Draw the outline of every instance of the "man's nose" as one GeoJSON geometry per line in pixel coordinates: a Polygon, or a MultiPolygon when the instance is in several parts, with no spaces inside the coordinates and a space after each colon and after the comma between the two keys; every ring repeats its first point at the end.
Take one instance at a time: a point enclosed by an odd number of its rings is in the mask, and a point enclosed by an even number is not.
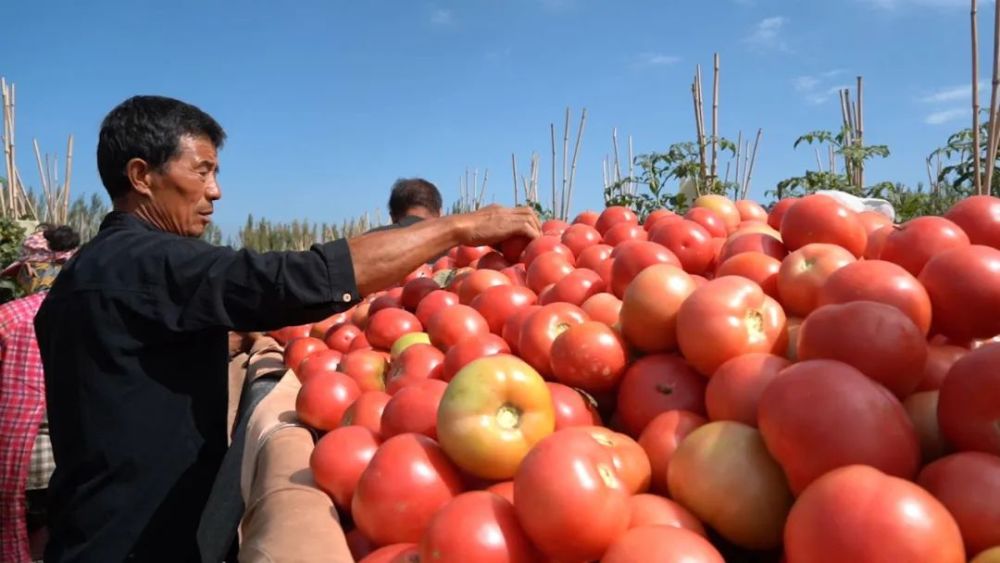
{"type": "Polygon", "coordinates": [[[222,193],[221,187],[218,181],[213,177],[210,181],[207,187],[206,195],[208,199],[213,201],[221,199],[222,193]]]}

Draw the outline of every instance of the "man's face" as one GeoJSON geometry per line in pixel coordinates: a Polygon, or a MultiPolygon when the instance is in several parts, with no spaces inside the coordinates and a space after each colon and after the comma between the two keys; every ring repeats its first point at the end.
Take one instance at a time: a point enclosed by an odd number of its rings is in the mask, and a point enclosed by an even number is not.
{"type": "Polygon", "coordinates": [[[151,177],[151,202],[149,206],[150,217],[160,228],[183,236],[201,237],[210,221],[215,201],[221,198],[221,189],[216,179],[219,171],[217,150],[211,141],[204,137],[182,136],[179,141],[179,154],[164,165],[162,172],[152,172],[151,177]]]}

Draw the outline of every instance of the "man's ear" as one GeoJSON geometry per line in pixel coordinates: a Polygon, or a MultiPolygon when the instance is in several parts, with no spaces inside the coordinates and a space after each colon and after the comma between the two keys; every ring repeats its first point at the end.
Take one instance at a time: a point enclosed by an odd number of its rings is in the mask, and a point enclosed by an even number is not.
{"type": "Polygon", "coordinates": [[[134,190],[145,197],[151,197],[151,176],[153,170],[145,160],[138,158],[132,158],[126,165],[126,174],[134,190]]]}

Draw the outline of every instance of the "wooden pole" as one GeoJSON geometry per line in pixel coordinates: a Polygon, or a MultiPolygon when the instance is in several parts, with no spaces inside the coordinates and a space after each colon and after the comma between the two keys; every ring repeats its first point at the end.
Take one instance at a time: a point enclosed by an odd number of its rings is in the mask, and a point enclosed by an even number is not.
{"type": "Polygon", "coordinates": [[[736,166],[734,178],[736,183],[742,187],[741,183],[740,168],[740,160],[742,152],[742,129],[738,133],[736,148],[736,153],[735,157],[736,161],[736,166]]]}
{"type": "Polygon", "coordinates": [[[568,220],[568,216],[571,204],[577,164],[581,142],[585,127],[587,111],[584,107],[582,110],[580,123],[577,134],[573,155],[568,190],[565,196],[563,207],[563,220],[568,220]]]}
{"type": "MultiPolygon", "coordinates": [[[[864,146],[864,114],[863,105],[864,101],[863,94],[863,76],[857,76],[857,90],[856,95],[857,97],[856,112],[857,127],[856,142],[859,149],[864,146]]],[[[858,162],[857,179],[857,187],[860,191],[864,189],[864,162],[862,160],[858,162]]]]}
{"type": "Polygon", "coordinates": [[[984,194],[981,169],[981,157],[979,113],[978,72],[978,39],[977,8],[978,0],[971,0],[971,30],[972,52],[972,113],[973,123],[972,127],[973,137],[973,171],[975,191],[978,194],[984,194]]]}
{"type": "Polygon", "coordinates": [[[637,186],[634,180],[634,162],[633,139],[631,135],[628,135],[628,163],[629,191],[634,195],[637,191],[637,186]]]}
{"type": "Polygon", "coordinates": [[[715,52],[714,60],[713,98],[712,146],[712,150],[710,180],[714,185],[717,175],[717,160],[718,138],[718,122],[720,59],[719,54],[715,52]]]}
{"type": "Polygon", "coordinates": [[[562,163],[563,168],[562,173],[562,184],[558,204],[554,193],[553,196],[552,210],[554,218],[562,218],[563,212],[564,211],[561,207],[568,189],[569,173],[569,135],[570,113],[570,109],[568,106],[565,112],[562,163]]]}
{"type": "Polygon", "coordinates": [[[62,207],[62,212],[61,223],[68,221],[68,213],[70,197],[70,192],[72,172],[72,166],[73,144],[74,138],[71,133],[68,138],[67,153],[66,168],[64,184],[64,188],[61,195],[62,207]]]}
{"type": "Polygon", "coordinates": [[[550,123],[551,154],[551,189],[553,201],[555,200],[556,188],[556,147],[554,123],[550,123]]]}
{"type": "Polygon", "coordinates": [[[762,134],[762,129],[759,128],[754,142],[752,156],[750,160],[747,178],[743,191],[741,199],[746,199],[749,193],[754,165],[757,159],[758,149],[762,134]]]}
{"type": "Polygon", "coordinates": [[[996,0],[994,11],[995,16],[994,27],[994,42],[993,57],[994,61],[991,90],[989,139],[987,159],[983,164],[985,175],[983,186],[984,194],[992,194],[992,187],[998,144],[1000,140],[1000,125],[997,121],[998,108],[997,104],[998,90],[1000,90],[1000,0],[996,0]]]}
{"type": "Polygon", "coordinates": [[[511,156],[513,178],[514,198],[514,205],[517,206],[519,205],[518,189],[518,177],[516,161],[516,157],[513,152],[511,156]]]}
{"type": "Polygon", "coordinates": [[[621,171],[617,138],[617,128],[613,128],[612,134],[612,138],[614,154],[613,170],[612,171],[615,182],[620,182],[622,178],[621,171]]]}

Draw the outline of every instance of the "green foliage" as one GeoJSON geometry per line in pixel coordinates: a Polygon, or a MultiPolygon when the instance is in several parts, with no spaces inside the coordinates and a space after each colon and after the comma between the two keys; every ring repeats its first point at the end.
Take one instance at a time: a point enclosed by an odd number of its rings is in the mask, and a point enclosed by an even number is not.
{"type": "MultiPolygon", "coordinates": [[[[966,128],[951,135],[944,146],[934,150],[927,159],[929,169],[933,161],[943,161],[947,164],[941,167],[935,180],[938,185],[948,186],[952,189],[972,193],[975,187],[974,136],[971,128],[966,128]]],[[[988,173],[987,168],[990,164],[988,141],[989,123],[984,121],[979,130],[980,150],[980,165],[983,176],[988,173]]],[[[1000,198],[1000,152],[992,161],[992,172],[991,194],[1000,198]]]]}
{"type": "Polygon", "coordinates": [[[546,208],[538,201],[528,200],[527,202],[527,206],[532,208],[542,222],[555,218],[555,214],[553,210],[546,208]]]}
{"type": "MultiPolygon", "coordinates": [[[[17,223],[14,219],[6,217],[0,217],[0,269],[4,268],[16,260],[20,254],[21,247],[26,234],[22,226],[17,223]]],[[[13,279],[4,278],[0,280],[0,303],[4,303],[23,296],[23,292],[13,279]]]]}
{"type": "Polygon", "coordinates": [[[372,223],[367,215],[342,221],[340,225],[321,223],[312,223],[307,220],[295,220],[290,223],[275,223],[263,218],[255,220],[251,213],[237,236],[237,241],[229,241],[230,246],[247,248],[262,252],[271,251],[305,250],[314,244],[361,235],[377,225],[372,223]]]}

